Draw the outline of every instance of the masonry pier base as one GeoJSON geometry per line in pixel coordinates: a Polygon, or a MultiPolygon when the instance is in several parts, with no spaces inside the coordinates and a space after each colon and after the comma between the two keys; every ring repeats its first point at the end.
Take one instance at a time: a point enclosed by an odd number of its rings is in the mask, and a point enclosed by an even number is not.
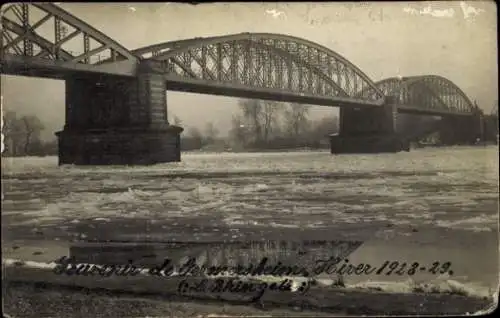
{"type": "Polygon", "coordinates": [[[180,161],[180,135],[184,128],[168,124],[167,111],[166,82],[162,74],[155,71],[150,64],[145,62],[140,65],[138,75],[133,78],[127,78],[115,76],[90,74],[83,74],[65,78],[66,92],[66,117],[64,129],[56,134],[58,138],[59,148],[59,164],[92,165],[144,165],[180,161]]]}
{"type": "Polygon", "coordinates": [[[340,134],[330,136],[330,146],[332,154],[353,153],[375,153],[390,152],[409,151],[409,142],[399,136],[396,132],[396,104],[388,97],[388,103],[382,106],[367,108],[341,108],[340,113],[340,134]]]}
{"type": "Polygon", "coordinates": [[[477,113],[471,116],[448,116],[443,119],[439,131],[440,140],[442,145],[446,146],[459,145],[473,145],[485,139],[485,122],[484,117],[481,113],[477,113]]]}
{"type": "Polygon", "coordinates": [[[171,126],[159,129],[141,129],[137,128],[117,129],[98,129],[83,131],[74,131],[64,130],[57,133],[59,144],[59,164],[92,165],[145,165],[169,162],[177,162],[181,161],[180,150],[180,134],[183,128],[175,126],[171,126]]]}

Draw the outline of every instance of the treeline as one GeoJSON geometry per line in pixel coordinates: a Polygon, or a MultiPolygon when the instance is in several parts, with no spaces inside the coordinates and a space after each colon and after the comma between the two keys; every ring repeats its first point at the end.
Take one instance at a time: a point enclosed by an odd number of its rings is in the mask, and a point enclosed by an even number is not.
{"type": "MultiPolygon", "coordinates": [[[[301,148],[328,148],[328,135],[337,133],[339,129],[339,122],[337,116],[330,116],[315,120],[309,119],[310,107],[305,105],[259,100],[245,100],[238,101],[239,113],[233,116],[231,127],[228,137],[221,137],[219,129],[211,122],[200,128],[192,127],[187,129],[181,136],[181,146],[182,150],[246,151],[273,150],[301,148]]],[[[45,128],[38,117],[34,115],[19,116],[13,111],[8,111],[3,114],[2,122],[3,156],[36,156],[57,155],[57,140],[43,141],[40,134],[45,128]]],[[[438,119],[434,117],[403,114],[398,114],[397,129],[398,133],[405,135],[414,134],[438,119]]],[[[487,139],[497,141],[498,129],[498,102],[489,114],[485,115],[485,122],[487,139]]],[[[181,119],[170,113],[170,122],[175,125],[183,126],[181,119]]],[[[432,133],[432,137],[435,143],[439,143],[439,137],[432,133]]]]}
{"type": "MultiPolygon", "coordinates": [[[[221,151],[255,151],[268,149],[317,148],[327,148],[327,135],[338,131],[338,120],[336,116],[325,117],[319,120],[310,120],[309,115],[310,107],[299,104],[289,104],[277,102],[256,100],[239,100],[239,113],[233,116],[231,129],[228,136],[221,137],[219,129],[210,121],[204,128],[190,127],[181,136],[181,144],[182,150],[194,150],[199,149],[221,151]]],[[[41,140],[41,134],[45,127],[36,115],[20,116],[13,111],[6,111],[3,117],[2,129],[4,146],[3,156],[13,157],[24,156],[36,156],[57,155],[57,138],[47,141],[41,140]]],[[[180,117],[170,114],[170,120],[173,125],[183,126],[180,117]]]]}
{"type": "Polygon", "coordinates": [[[38,117],[33,115],[21,116],[20,118],[14,111],[7,111],[2,118],[2,129],[4,150],[2,154],[4,156],[12,157],[25,156],[36,156],[57,155],[57,141],[55,138],[50,141],[43,141],[41,138],[41,133],[45,128],[38,117]]]}
{"type": "MultiPolygon", "coordinates": [[[[258,100],[239,100],[239,113],[233,116],[228,138],[219,138],[219,131],[212,123],[208,123],[204,129],[190,128],[183,134],[181,143],[183,150],[204,149],[210,150],[211,148],[219,150],[222,148],[234,151],[253,151],[270,149],[317,148],[328,148],[327,135],[338,132],[338,118],[334,116],[325,117],[319,120],[313,120],[309,118],[310,107],[302,104],[291,104],[279,102],[258,100]]],[[[181,121],[178,117],[173,116],[173,124],[180,125],[181,121]]]]}

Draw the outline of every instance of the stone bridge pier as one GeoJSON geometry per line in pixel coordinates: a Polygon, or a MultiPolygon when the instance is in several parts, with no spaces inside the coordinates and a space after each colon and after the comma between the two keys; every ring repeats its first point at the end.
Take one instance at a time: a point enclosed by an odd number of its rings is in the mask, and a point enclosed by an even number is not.
{"type": "Polygon", "coordinates": [[[389,100],[385,105],[376,107],[340,108],[340,129],[339,134],[330,136],[331,154],[352,153],[367,153],[390,152],[398,152],[404,150],[408,150],[409,144],[400,138],[396,132],[396,117],[397,113],[396,104],[389,100]]]}
{"type": "Polygon", "coordinates": [[[484,116],[479,112],[469,116],[446,116],[442,118],[442,124],[439,130],[440,141],[442,145],[472,145],[479,141],[485,140],[484,116]]]}
{"type": "Polygon", "coordinates": [[[59,145],[59,164],[93,165],[152,164],[166,162],[180,161],[180,133],[184,130],[180,127],[169,125],[167,116],[166,93],[166,82],[161,75],[147,69],[140,72],[139,76],[135,78],[115,77],[107,75],[77,75],[69,77],[65,80],[66,90],[66,110],[65,124],[63,130],[56,133],[59,145]]]}

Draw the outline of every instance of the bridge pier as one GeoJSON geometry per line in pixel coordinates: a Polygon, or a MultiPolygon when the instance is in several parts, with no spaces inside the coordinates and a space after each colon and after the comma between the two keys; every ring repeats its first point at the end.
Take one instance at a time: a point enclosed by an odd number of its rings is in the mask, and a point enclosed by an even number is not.
{"type": "Polygon", "coordinates": [[[477,113],[470,116],[447,116],[442,118],[442,124],[439,130],[440,144],[450,146],[455,145],[473,145],[479,140],[485,140],[485,130],[484,115],[477,113]]]}
{"type": "Polygon", "coordinates": [[[398,152],[404,150],[408,150],[409,144],[401,139],[396,132],[396,105],[393,102],[379,107],[365,108],[340,108],[340,129],[339,134],[330,136],[331,154],[351,153],[369,153],[392,152],[398,152]]]}
{"type": "Polygon", "coordinates": [[[166,83],[161,75],[150,72],[144,72],[135,78],[126,78],[98,75],[85,75],[66,79],[66,117],[64,129],[57,133],[59,145],[59,164],[93,165],[150,164],[180,161],[180,133],[184,130],[180,127],[169,125],[167,116],[166,93],[166,83]]]}

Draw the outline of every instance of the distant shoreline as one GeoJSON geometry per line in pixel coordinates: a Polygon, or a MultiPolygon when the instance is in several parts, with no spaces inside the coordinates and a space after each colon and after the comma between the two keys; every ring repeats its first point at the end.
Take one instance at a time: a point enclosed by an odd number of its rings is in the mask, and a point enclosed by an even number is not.
{"type": "Polygon", "coordinates": [[[315,152],[319,151],[324,152],[328,152],[330,148],[312,148],[302,147],[300,148],[289,148],[281,149],[277,148],[275,149],[266,149],[268,148],[260,149],[252,149],[232,150],[234,149],[228,150],[226,149],[214,150],[205,149],[187,150],[181,152],[188,153],[211,153],[215,152],[234,153],[247,153],[280,152],[315,152]]]}
{"type": "MultiPolygon", "coordinates": [[[[319,148],[305,147],[301,147],[299,148],[276,148],[270,149],[266,148],[260,149],[244,149],[240,150],[230,149],[199,149],[181,150],[181,153],[249,153],[280,153],[303,152],[329,152],[331,149],[324,147],[319,148]]],[[[426,145],[426,144],[417,146],[415,145],[409,149],[413,150],[425,148],[451,148],[464,147],[468,148],[475,147],[489,147],[494,146],[498,147],[498,144],[493,142],[485,142],[480,144],[472,145],[426,145]]],[[[2,158],[25,158],[29,157],[36,158],[53,157],[57,157],[57,154],[53,154],[42,156],[7,156],[2,153],[2,158]]]]}

